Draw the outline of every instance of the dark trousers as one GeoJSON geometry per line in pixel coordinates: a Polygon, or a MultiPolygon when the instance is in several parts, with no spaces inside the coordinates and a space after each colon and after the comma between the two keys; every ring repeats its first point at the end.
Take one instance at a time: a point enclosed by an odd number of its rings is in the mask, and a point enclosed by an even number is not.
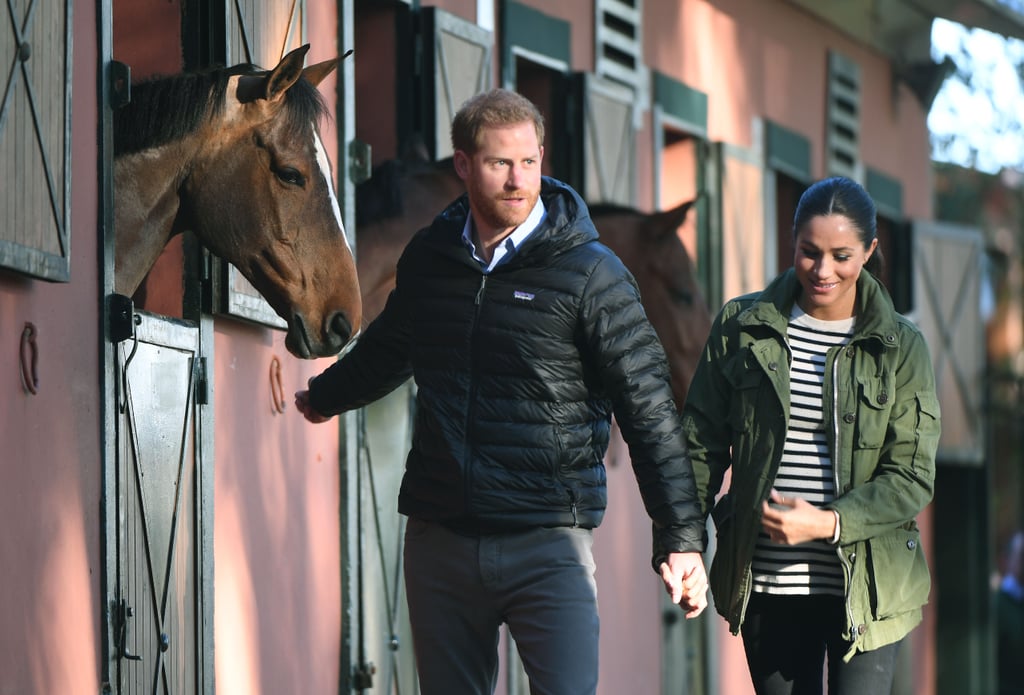
{"type": "Polygon", "coordinates": [[[599,623],[591,531],[577,528],[540,528],[517,533],[469,537],[454,533],[439,524],[410,519],[407,525],[404,562],[407,597],[421,694],[426,695],[491,695],[495,689],[498,670],[498,628],[507,622],[523,663],[533,695],[593,695],[597,688],[599,623]]]}
{"type": "Polygon", "coordinates": [[[848,662],[842,661],[851,644],[842,635],[845,623],[843,598],[824,596],[779,597],[754,594],[750,600],[741,632],[753,684],[758,695],[820,695],[823,691],[825,662],[828,666],[828,694],[833,695],[884,695],[891,692],[899,642],[866,652],[859,652],[848,662]]]}

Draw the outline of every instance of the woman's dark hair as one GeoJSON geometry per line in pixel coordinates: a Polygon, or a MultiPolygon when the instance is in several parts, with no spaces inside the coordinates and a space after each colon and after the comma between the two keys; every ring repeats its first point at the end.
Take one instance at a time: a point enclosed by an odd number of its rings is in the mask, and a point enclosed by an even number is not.
{"type": "MultiPolygon", "coordinates": [[[[801,196],[794,216],[793,229],[794,239],[800,229],[813,218],[818,216],[841,215],[849,219],[858,231],[858,237],[866,250],[877,236],[877,211],[873,200],[864,188],[854,180],[840,176],[823,179],[811,185],[801,196]]],[[[864,267],[878,278],[882,270],[883,257],[877,245],[864,267]]]]}

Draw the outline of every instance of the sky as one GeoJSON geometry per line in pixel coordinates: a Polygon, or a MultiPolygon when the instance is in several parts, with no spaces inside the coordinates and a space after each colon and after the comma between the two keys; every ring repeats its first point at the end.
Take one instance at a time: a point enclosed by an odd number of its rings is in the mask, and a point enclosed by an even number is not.
{"type": "MultiPolygon", "coordinates": [[[[970,86],[954,74],[946,79],[934,101],[928,117],[928,125],[932,138],[934,160],[954,163],[994,174],[1006,168],[1024,171],[1024,126],[1019,115],[1024,113],[1024,93],[1019,65],[1024,64],[1024,41],[1011,39],[979,29],[968,29],[959,24],[936,18],[932,30],[932,58],[939,63],[948,55],[957,65],[958,71],[971,74],[970,86]]],[[[1023,5],[1024,0],[1013,0],[1023,5]]]]}

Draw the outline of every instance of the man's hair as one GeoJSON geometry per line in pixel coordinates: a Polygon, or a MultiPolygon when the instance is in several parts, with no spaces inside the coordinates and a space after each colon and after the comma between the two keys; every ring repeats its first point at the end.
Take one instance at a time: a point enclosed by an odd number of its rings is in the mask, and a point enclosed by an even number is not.
{"type": "Polygon", "coordinates": [[[544,139],[544,129],[543,116],[532,102],[518,93],[508,90],[499,88],[473,96],[465,102],[456,114],[451,125],[451,139],[454,149],[473,154],[478,150],[481,143],[481,134],[484,129],[517,125],[526,122],[532,122],[536,131],[538,144],[543,145],[544,139]]]}

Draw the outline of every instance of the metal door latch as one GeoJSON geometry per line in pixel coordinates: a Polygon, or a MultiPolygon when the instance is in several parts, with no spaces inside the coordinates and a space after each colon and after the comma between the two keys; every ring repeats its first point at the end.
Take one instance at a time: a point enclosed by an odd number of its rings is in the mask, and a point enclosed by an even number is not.
{"type": "Polygon", "coordinates": [[[376,672],[376,666],[371,662],[366,662],[356,667],[353,676],[353,689],[359,691],[366,690],[373,687],[373,677],[376,672]]]}
{"type": "Polygon", "coordinates": [[[128,619],[133,617],[133,608],[122,598],[117,605],[117,611],[116,620],[118,627],[118,656],[124,659],[134,661],[142,661],[142,656],[129,653],[127,645],[127,627],[128,619]]]}

